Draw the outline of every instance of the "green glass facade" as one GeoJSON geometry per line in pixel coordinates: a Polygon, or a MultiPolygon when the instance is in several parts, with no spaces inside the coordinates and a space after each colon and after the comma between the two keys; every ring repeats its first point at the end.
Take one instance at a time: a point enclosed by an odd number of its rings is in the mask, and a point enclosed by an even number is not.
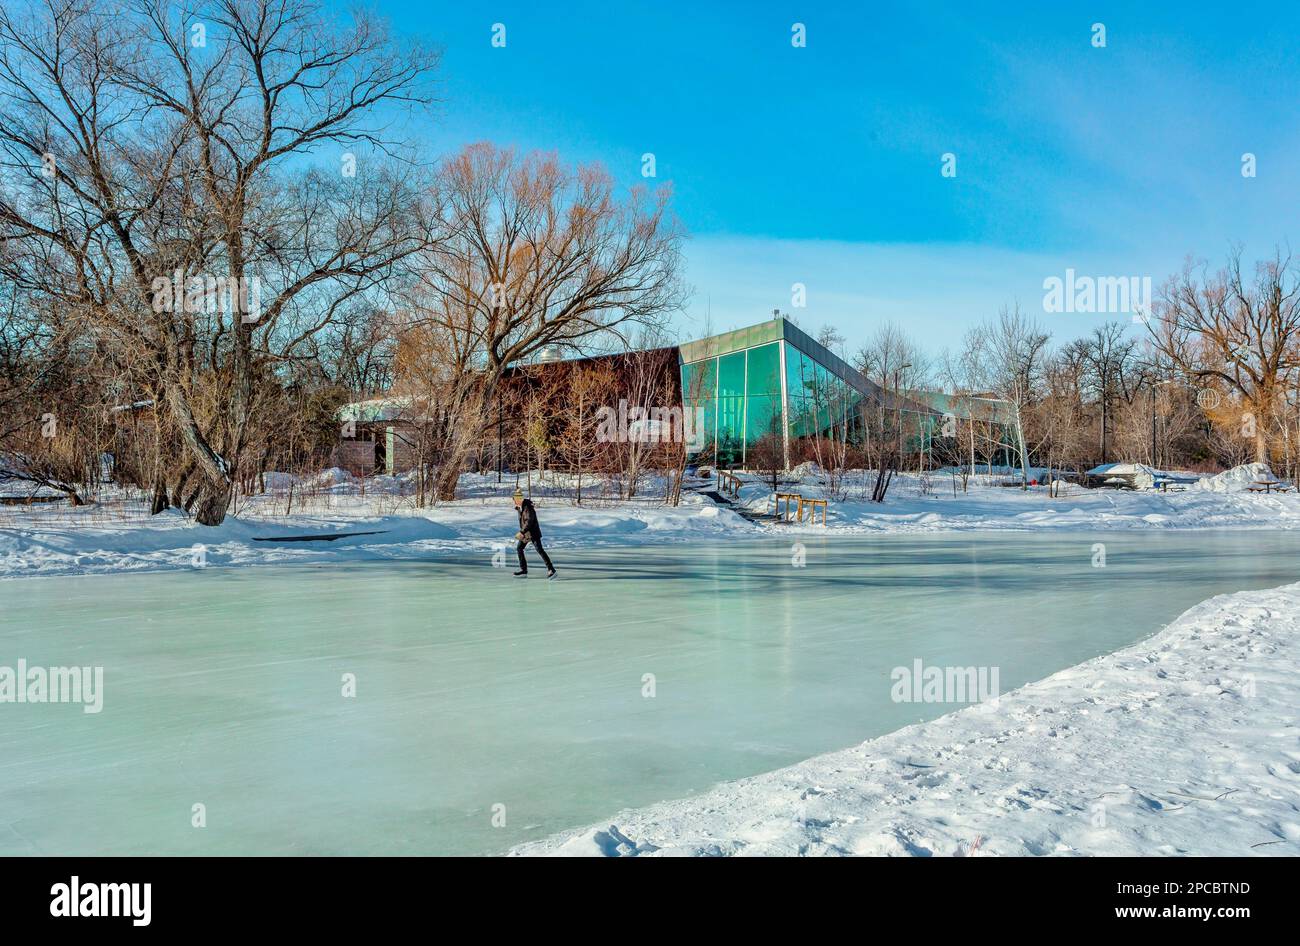
{"type": "Polygon", "coordinates": [[[931,392],[888,393],[784,318],[773,320],[679,346],[684,404],[701,408],[703,450],[721,466],[765,466],[772,458],[769,446],[788,466],[794,444],[802,438],[824,436],[860,445],[869,422],[876,431],[895,429],[903,452],[926,451],[940,434],[945,415],[976,417],[1006,427],[1005,403],[985,398],[959,398],[931,392]]]}
{"type": "Polygon", "coordinates": [[[720,461],[728,464],[743,463],[748,449],[765,436],[781,438],[782,399],[780,342],[769,342],[754,348],[725,353],[681,366],[683,399],[686,404],[703,408],[704,442],[715,445],[720,461]]]}
{"type": "Polygon", "coordinates": [[[765,440],[784,456],[790,440],[835,428],[852,436],[858,425],[859,405],[872,386],[854,370],[784,320],[775,320],[681,346],[683,402],[703,409],[704,442],[716,446],[716,463],[740,466],[753,459],[754,448],[765,440]]]}

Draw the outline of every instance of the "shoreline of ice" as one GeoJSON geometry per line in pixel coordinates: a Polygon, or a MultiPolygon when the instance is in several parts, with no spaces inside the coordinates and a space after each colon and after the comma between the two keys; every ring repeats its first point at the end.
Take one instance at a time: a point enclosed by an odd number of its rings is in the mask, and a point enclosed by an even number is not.
{"type": "MultiPolygon", "coordinates": [[[[173,510],[155,517],[116,518],[107,508],[0,510],[0,578],[101,574],[192,568],[197,545],[207,566],[231,566],[409,560],[450,552],[483,553],[485,563],[499,549],[511,550],[517,523],[508,495],[498,495],[490,479],[478,476],[468,486],[469,498],[424,509],[396,505],[411,500],[375,490],[360,496],[352,483],[333,484],[330,493],[309,498],[271,494],[245,499],[245,510],[214,529],[199,526],[173,510]],[[253,540],[278,536],[378,530],[379,534],[323,543],[276,543],[253,540]]],[[[986,531],[1043,532],[1101,532],[1117,530],[1300,529],[1300,496],[1193,489],[1178,493],[1083,490],[1052,498],[1042,489],[1027,491],[984,484],[955,496],[913,474],[900,474],[884,505],[858,501],[831,502],[829,525],[752,523],[730,508],[716,506],[699,494],[689,494],[674,508],[650,499],[578,506],[565,499],[540,497],[537,502],[547,545],[557,550],[582,546],[748,538],[935,534],[986,531]]],[[[771,491],[756,482],[742,488],[738,503],[754,511],[764,511],[771,491]]]]}

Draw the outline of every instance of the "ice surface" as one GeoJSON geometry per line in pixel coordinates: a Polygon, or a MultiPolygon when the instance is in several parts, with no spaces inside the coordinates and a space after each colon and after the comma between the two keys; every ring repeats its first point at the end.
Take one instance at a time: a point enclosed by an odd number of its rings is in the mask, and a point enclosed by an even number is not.
{"type": "Polygon", "coordinates": [[[92,716],[77,706],[0,704],[0,854],[263,854],[486,853],[589,822],[616,810],[697,792],[717,782],[766,771],[951,711],[954,705],[890,702],[890,670],[921,658],[927,666],[998,666],[1003,691],[1139,639],[1210,594],[1295,581],[1300,535],[1256,532],[1104,534],[972,534],[864,539],[802,537],[807,567],[792,567],[791,539],[677,544],[557,552],[561,581],[517,580],[479,552],[424,561],[37,579],[0,584],[0,664],[104,666],[104,711],[92,716]],[[342,697],[343,674],[356,674],[356,698],[342,697]],[[205,805],[207,828],[191,827],[193,805],[205,805]],[[1105,543],[1106,567],[1094,567],[1096,542],[1105,543]],[[656,695],[643,696],[651,673],[656,695]]]}

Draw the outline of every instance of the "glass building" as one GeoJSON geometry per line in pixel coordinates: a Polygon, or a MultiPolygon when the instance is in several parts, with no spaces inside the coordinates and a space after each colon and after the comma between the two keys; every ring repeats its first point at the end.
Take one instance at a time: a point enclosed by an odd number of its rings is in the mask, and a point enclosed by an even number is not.
{"type": "MultiPolygon", "coordinates": [[[[786,469],[790,468],[791,442],[821,434],[856,444],[861,442],[866,410],[884,411],[899,433],[899,447],[904,451],[926,450],[941,432],[945,418],[967,414],[971,399],[957,400],[928,392],[891,392],[881,387],[787,320],[776,316],[773,320],[679,346],[683,403],[702,410],[703,442],[716,448],[715,462],[723,466],[767,466],[775,453],[786,469]]],[[[979,399],[984,405],[1005,403],[979,399]]]]}
{"type": "MultiPolygon", "coordinates": [[[[651,387],[679,381],[685,416],[678,417],[691,456],[726,467],[740,466],[755,470],[788,469],[801,460],[878,463],[891,454],[930,469],[956,463],[1013,465],[1015,410],[1008,402],[973,392],[952,395],[928,390],[893,391],[882,388],[786,319],[779,318],[697,341],[636,353],[599,355],[630,397],[633,377],[650,370],[656,379],[651,387]],[[845,447],[867,448],[853,456],[845,447]],[[822,452],[829,439],[832,452],[822,452]],[[655,354],[651,363],[641,356],[655,354]]],[[[343,405],[338,418],[353,422],[357,433],[340,442],[339,453],[353,467],[366,471],[410,469],[406,455],[416,436],[408,428],[426,420],[423,409],[409,398],[392,397],[343,405]]],[[[547,353],[534,362],[513,365],[507,379],[525,384],[590,357],[560,360],[547,353]]],[[[499,415],[495,456],[499,467],[505,454],[499,415]]],[[[646,404],[637,408],[677,412],[675,406],[646,404]]],[[[669,419],[650,420],[647,430],[666,423],[670,434],[674,423],[669,419]]],[[[514,416],[512,437],[519,442],[518,418],[514,416]]]]}

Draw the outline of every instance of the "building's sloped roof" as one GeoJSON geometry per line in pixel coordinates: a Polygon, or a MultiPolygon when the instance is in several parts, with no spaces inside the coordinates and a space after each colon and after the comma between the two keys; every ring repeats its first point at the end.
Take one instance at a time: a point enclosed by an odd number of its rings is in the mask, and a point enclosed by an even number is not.
{"type": "Polygon", "coordinates": [[[686,364],[770,343],[779,340],[783,337],[783,329],[789,324],[783,319],[774,319],[769,321],[690,342],[679,345],[681,360],[686,364]]]}
{"type": "Polygon", "coordinates": [[[1015,421],[1014,405],[1007,401],[980,394],[950,394],[943,392],[920,390],[906,391],[906,396],[923,403],[938,412],[965,420],[973,419],[979,422],[1013,425],[1015,421]]]}
{"type": "MultiPolygon", "coordinates": [[[[797,327],[784,319],[779,319],[785,340],[811,358],[822,365],[862,395],[880,401],[889,401],[890,394],[830,350],[797,327]]],[[[903,409],[912,409],[911,405],[899,403],[903,409]]]]}
{"type": "Polygon", "coordinates": [[[409,395],[372,399],[344,404],[337,410],[337,418],[342,421],[353,421],[359,423],[398,421],[414,421],[426,419],[427,407],[421,399],[409,395]]]}
{"type": "Polygon", "coordinates": [[[785,318],[777,317],[768,321],[680,345],[680,358],[683,363],[691,363],[783,340],[810,357],[864,396],[887,400],[888,394],[842,359],[785,318]]]}
{"type": "Polygon", "coordinates": [[[683,363],[690,363],[783,340],[821,364],[862,395],[882,404],[887,408],[924,413],[951,414],[955,417],[1009,425],[1014,423],[1014,407],[1008,402],[987,396],[971,395],[951,395],[941,392],[914,390],[897,394],[880,386],[786,319],[778,317],[765,322],[680,345],[680,358],[683,363]]]}

